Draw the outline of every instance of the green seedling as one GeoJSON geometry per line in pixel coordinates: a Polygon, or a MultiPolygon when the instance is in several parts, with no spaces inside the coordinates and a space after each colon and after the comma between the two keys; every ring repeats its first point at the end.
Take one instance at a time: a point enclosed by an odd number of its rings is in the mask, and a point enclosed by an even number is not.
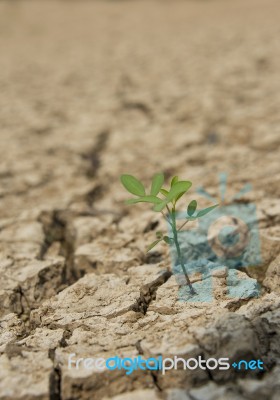
{"type": "Polygon", "coordinates": [[[177,253],[177,259],[183,271],[188,286],[192,295],[196,294],[196,293],[190,281],[185,264],[184,263],[178,237],[178,232],[181,231],[188,221],[192,221],[204,216],[216,208],[219,204],[197,211],[197,201],[193,200],[189,203],[186,209],[186,219],[180,227],[177,227],[176,215],[177,209],[177,201],[192,187],[192,182],[188,181],[179,181],[178,176],[174,176],[171,181],[169,189],[163,188],[164,180],[164,176],[161,172],[153,176],[153,177],[149,193],[147,193],[142,182],[135,178],[134,176],[125,174],[120,178],[123,185],[128,192],[136,196],[126,201],[126,204],[134,204],[143,202],[153,204],[153,210],[162,214],[164,218],[171,227],[172,237],[165,235],[160,231],[156,232],[156,240],[147,247],[147,252],[154,248],[159,242],[164,242],[170,245],[174,245],[177,253]]]}

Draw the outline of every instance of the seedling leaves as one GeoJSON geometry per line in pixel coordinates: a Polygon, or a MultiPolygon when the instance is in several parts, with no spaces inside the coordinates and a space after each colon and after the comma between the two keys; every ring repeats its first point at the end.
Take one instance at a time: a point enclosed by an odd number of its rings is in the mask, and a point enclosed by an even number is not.
{"type": "Polygon", "coordinates": [[[192,216],[196,210],[197,206],[197,202],[198,201],[194,200],[190,202],[187,209],[187,212],[189,216],[192,216]]]}
{"type": "Polygon", "coordinates": [[[169,192],[168,191],[164,189],[160,189],[160,193],[163,194],[166,198],[168,196],[169,192]]]}
{"type": "Polygon", "coordinates": [[[162,200],[155,196],[147,195],[149,196],[143,196],[138,198],[126,200],[126,204],[135,204],[141,202],[146,202],[156,204],[161,204],[162,200]]]}
{"type": "Polygon", "coordinates": [[[174,176],[171,181],[171,188],[177,181],[178,183],[178,176],[174,176]]]}
{"type": "Polygon", "coordinates": [[[153,242],[147,247],[146,252],[148,252],[153,248],[161,241],[163,240],[161,239],[157,239],[157,240],[153,242]]]}
{"type": "Polygon", "coordinates": [[[151,189],[151,195],[156,196],[159,192],[164,182],[164,175],[161,173],[154,175],[152,182],[151,189]]]}
{"type": "Polygon", "coordinates": [[[173,239],[167,236],[164,236],[163,239],[165,242],[166,243],[170,245],[173,243],[173,239]]]}
{"type": "Polygon", "coordinates": [[[179,181],[175,183],[174,184],[171,189],[166,198],[160,203],[162,204],[157,204],[154,208],[154,210],[159,212],[162,211],[165,206],[175,198],[182,193],[184,193],[191,187],[192,183],[189,181],[179,181]]]}
{"type": "Polygon", "coordinates": [[[133,176],[131,175],[123,174],[125,175],[121,175],[121,181],[126,190],[131,193],[138,196],[145,196],[145,189],[142,183],[133,176]]]}
{"type": "Polygon", "coordinates": [[[207,214],[213,210],[219,205],[217,203],[216,205],[203,209],[197,212],[199,213],[196,214],[196,218],[199,218],[207,214]]]}

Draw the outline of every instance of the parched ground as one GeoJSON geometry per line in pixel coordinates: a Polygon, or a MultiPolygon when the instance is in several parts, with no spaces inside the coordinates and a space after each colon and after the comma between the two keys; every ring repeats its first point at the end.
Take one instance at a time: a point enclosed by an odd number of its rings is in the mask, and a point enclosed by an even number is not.
{"type": "MultiPolygon", "coordinates": [[[[280,76],[280,5],[278,0],[146,1],[0,1],[0,269],[0,400],[141,399],[191,400],[280,399],[280,327],[279,275],[280,271],[280,76]],[[166,225],[146,206],[125,207],[126,194],[118,181],[121,173],[133,173],[148,185],[153,174],[162,170],[168,180],[173,174],[194,181],[191,200],[198,186],[204,186],[214,197],[219,195],[218,176],[219,172],[228,172],[227,200],[250,181],[254,188],[239,201],[256,203],[262,250],[262,266],[241,271],[240,276],[262,286],[260,298],[229,299],[225,293],[227,272],[225,268],[213,274],[214,298],[211,303],[178,301],[178,284],[171,274],[168,249],[163,246],[146,256],[145,248],[154,238],[156,230],[166,225]],[[228,357],[232,360],[262,358],[266,369],[263,373],[210,370],[170,370],[165,376],[155,371],[136,371],[128,376],[123,371],[69,370],[67,364],[69,353],[82,357],[139,356],[228,357]]],[[[211,204],[201,197],[200,206],[211,204]]]]}

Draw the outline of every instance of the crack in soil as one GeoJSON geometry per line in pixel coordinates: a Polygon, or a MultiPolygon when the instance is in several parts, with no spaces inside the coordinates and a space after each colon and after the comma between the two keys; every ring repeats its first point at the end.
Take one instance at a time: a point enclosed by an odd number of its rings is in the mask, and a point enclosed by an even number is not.
{"type": "Polygon", "coordinates": [[[95,144],[92,148],[88,153],[82,154],[82,158],[88,161],[88,166],[86,170],[86,175],[89,179],[95,177],[101,164],[101,155],[102,153],[105,149],[110,136],[110,131],[108,130],[103,130],[97,137],[97,139],[95,144]]]}
{"type": "Polygon", "coordinates": [[[148,310],[149,306],[152,301],[156,299],[156,295],[157,289],[167,281],[172,275],[171,271],[166,270],[159,277],[152,282],[144,285],[140,288],[140,296],[137,301],[137,303],[133,306],[132,310],[136,312],[141,312],[144,316],[148,310]]]}
{"type": "Polygon", "coordinates": [[[53,369],[50,375],[49,380],[49,399],[52,400],[60,400],[62,399],[61,392],[61,374],[62,376],[61,370],[58,366],[54,366],[55,358],[55,352],[56,348],[54,349],[50,349],[48,355],[53,364],[53,369]]]}
{"type": "Polygon", "coordinates": [[[67,284],[69,286],[80,278],[74,268],[73,255],[74,257],[74,241],[75,243],[74,231],[70,229],[71,213],[69,213],[65,210],[55,210],[51,211],[45,211],[40,214],[38,220],[41,224],[42,222],[45,239],[40,252],[39,259],[43,261],[53,243],[58,242],[60,246],[59,254],[65,258],[65,263],[64,276],[62,276],[62,286],[67,284]]]}
{"type": "Polygon", "coordinates": [[[234,300],[230,303],[228,303],[226,307],[229,311],[233,312],[238,310],[239,308],[245,304],[248,304],[251,300],[252,302],[253,298],[247,298],[243,299],[234,300]]]}

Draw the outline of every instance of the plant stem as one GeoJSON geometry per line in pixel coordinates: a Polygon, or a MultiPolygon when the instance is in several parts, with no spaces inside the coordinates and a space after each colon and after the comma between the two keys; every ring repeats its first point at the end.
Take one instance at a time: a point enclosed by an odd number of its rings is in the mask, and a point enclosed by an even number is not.
{"type": "Polygon", "coordinates": [[[172,228],[172,225],[169,219],[164,213],[162,210],[161,213],[165,219],[171,226],[172,228]]]}
{"type": "Polygon", "coordinates": [[[177,232],[181,230],[187,223],[188,222],[190,221],[188,220],[187,220],[178,228],[177,232]]]}
{"type": "Polygon", "coordinates": [[[191,283],[184,264],[178,239],[178,233],[177,229],[176,222],[175,210],[173,209],[171,213],[170,210],[168,210],[170,214],[172,222],[172,227],[173,237],[176,248],[178,259],[181,266],[191,293],[193,295],[197,294],[196,293],[191,283]]]}

